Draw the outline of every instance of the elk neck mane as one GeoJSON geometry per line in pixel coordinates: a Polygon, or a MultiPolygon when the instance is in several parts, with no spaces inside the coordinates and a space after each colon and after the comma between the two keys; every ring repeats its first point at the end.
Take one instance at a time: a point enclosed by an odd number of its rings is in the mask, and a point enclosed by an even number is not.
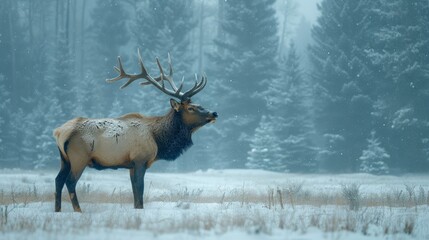
{"type": "Polygon", "coordinates": [[[192,132],[191,128],[184,123],[181,118],[181,114],[172,109],[166,115],[158,118],[152,126],[153,130],[153,135],[158,147],[157,159],[162,159],[170,161],[174,160],[190,147],[193,145],[192,138],[191,139],[192,132]]]}

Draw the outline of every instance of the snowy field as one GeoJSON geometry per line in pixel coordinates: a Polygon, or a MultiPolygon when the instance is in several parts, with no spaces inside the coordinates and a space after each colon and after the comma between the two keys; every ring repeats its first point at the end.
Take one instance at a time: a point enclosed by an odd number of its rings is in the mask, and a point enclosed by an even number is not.
{"type": "Polygon", "coordinates": [[[335,175],[310,175],[284,174],[253,170],[213,170],[179,174],[155,173],[149,171],[146,175],[145,202],[145,209],[139,210],[133,209],[131,186],[127,170],[116,170],[98,171],[87,169],[78,184],[77,193],[84,213],[73,213],[65,188],[63,192],[63,204],[61,213],[53,213],[54,180],[56,172],[9,170],[0,170],[0,239],[124,239],[136,237],[142,239],[350,239],[429,239],[429,175],[384,176],[376,176],[365,174],[335,175]]]}

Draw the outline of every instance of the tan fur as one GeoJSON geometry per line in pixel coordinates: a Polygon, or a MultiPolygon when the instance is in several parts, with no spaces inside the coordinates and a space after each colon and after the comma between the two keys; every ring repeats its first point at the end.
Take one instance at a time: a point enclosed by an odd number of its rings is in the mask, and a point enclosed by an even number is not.
{"type": "Polygon", "coordinates": [[[74,131],[76,124],[77,123],[83,120],[83,118],[78,117],[67,122],[60,127],[59,127],[54,130],[53,134],[56,140],[57,145],[59,148],[64,158],[68,159],[66,153],[64,149],[64,144],[70,137],[74,131]]]}
{"type": "Polygon", "coordinates": [[[153,140],[152,135],[148,127],[151,121],[150,118],[145,117],[137,113],[130,113],[115,119],[96,119],[76,118],[67,122],[59,128],[55,129],[54,134],[57,144],[66,160],[71,161],[72,172],[76,172],[88,165],[91,165],[91,160],[95,160],[101,165],[106,167],[119,166],[127,166],[133,163],[129,161],[137,159],[143,161],[149,161],[154,159],[156,155],[156,145],[153,140]],[[66,153],[64,147],[65,142],[68,141],[68,148],[66,153]]]}
{"type": "MultiPolygon", "coordinates": [[[[71,120],[54,130],[54,135],[57,144],[65,160],[71,164],[71,170],[78,178],[86,166],[91,166],[95,163],[106,167],[126,167],[130,168],[136,161],[149,167],[156,161],[157,151],[157,145],[154,139],[153,131],[165,117],[146,117],[138,113],[130,113],[117,118],[91,119],[79,117],[71,120]],[[67,150],[63,148],[68,141],[67,150]]],[[[179,104],[180,109],[174,109],[182,111],[182,121],[187,125],[192,126],[192,132],[194,132],[202,126],[206,120],[206,112],[198,114],[196,110],[190,112],[186,109],[190,107],[197,108],[199,105],[194,105],[189,102],[179,104]]]]}
{"type": "Polygon", "coordinates": [[[217,113],[211,113],[195,104],[185,103],[175,104],[177,108],[172,108],[167,115],[159,117],[147,117],[137,113],[130,113],[117,118],[92,119],[86,118],[76,118],[71,120],[54,130],[53,134],[62,156],[61,169],[56,178],[55,211],[61,211],[61,194],[63,186],[67,185],[73,207],[76,212],[81,211],[75,190],[76,184],[84,170],[88,166],[98,169],[113,168],[129,168],[133,191],[135,208],[143,208],[144,173],[159,158],[170,160],[174,160],[188,148],[192,145],[191,133],[217,117],[217,113]],[[195,109],[189,110],[190,106],[195,109]]]}

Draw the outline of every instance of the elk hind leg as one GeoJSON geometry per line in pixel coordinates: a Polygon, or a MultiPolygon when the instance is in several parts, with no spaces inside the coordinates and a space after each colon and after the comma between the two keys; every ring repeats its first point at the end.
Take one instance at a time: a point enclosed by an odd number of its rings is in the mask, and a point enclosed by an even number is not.
{"type": "Polygon", "coordinates": [[[66,184],[69,194],[72,205],[75,212],[81,212],[81,209],[78,200],[76,192],[76,186],[79,179],[84,169],[85,168],[83,168],[78,171],[79,172],[70,171],[69,175],[68,175],[66,180],[66,184]]]}
{"type": "Polygon", "coordinates": [[[70,173],[70,163],[66,161],[60,151],[61,161],[61,168],[55,180],[56,189],[55,194],[55,212],[60,212],[61,210],[61,202],[62,190],[66,181],[67,178],[70,173]]]}
{"type": "Polygon", "coordinates": [[[66,180],[66,184],[70,197],[71,202],[74,210],[76,212],[81,212],[81,210],[76,192],[76,186],[79,179],[88,163],[90,159],[88,157],[85,153],[75,149],[75,151],[69,151],[68,155],[70,160],[71,168],[71,170],[66,180]]]}

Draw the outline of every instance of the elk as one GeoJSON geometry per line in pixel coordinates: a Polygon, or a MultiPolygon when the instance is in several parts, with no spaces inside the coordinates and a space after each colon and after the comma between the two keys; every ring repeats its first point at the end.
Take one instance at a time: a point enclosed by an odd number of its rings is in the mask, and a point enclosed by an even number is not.
{"type": "Polygon", "coordinates": [[[158,58],[155,59],[161,74],[157,77],[150,76],[144,64],[139,49],[138,56],[141,73],[137,74],[128,74],[124,71],[120,57],[118,57],[118,67],[114,67],[119,74],[117,77],[105,80],[110,83],[123,79],[128,79],[121,89],[126,87],[136,80],[143,79],[140,85],[153,85],[163,93],[171,97],[170,102],[171,108],[166,115],[154,117],[145,116],[138,113],[130,113],[117,118],[92,119],[80,117],[70,120],[54,130],[54,136],[60,152],[61,168],[55,180],[56,189],[55,194],[55,211],[60,213],[62,190],[65,184],[68,190],[72,205],[75,212],[82,212],[76,194],[76,185],[86,166],[99,170],[124,168],[129,169],[135,208],[139,209],[143,208],[144,177],[147,169],[157,160],[174,160],[178,157],[193,144],[191,136],[196,130],[208,123],[215,122],[218,116],[217,112],[211,112],[198,105],[191,102],[191,98],[205,87],[207,82],[207,76],[203,74],[200,81],[195,74],[196,82],[188,91],[182,92],[184,77],[178,88],[173,79],[173,71],[170,54],[168,54],[169,74],[165,74],[158,58]],[[166,88],[166,81],[171,88],[166,88]]]}

